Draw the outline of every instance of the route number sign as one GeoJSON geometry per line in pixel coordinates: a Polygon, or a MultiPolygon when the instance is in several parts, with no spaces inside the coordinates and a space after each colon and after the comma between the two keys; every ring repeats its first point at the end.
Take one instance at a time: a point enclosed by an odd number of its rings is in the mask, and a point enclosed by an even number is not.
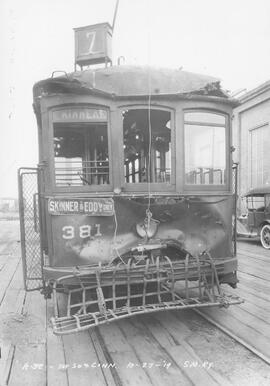
{"type": "Polygon", "coordinates": [[[81,66],[93,64],[104,63],[112,61],[112,55],[111,50],[112,30],[111,26],[107,23],[103,23],[77,28],[74,29],[75,33],[75,63],[81,66]]]}

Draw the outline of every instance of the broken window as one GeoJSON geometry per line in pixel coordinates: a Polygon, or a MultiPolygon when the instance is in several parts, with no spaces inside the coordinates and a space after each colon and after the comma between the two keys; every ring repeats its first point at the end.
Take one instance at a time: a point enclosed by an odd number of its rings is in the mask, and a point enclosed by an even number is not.
{"type": "Polygon", "coordinates": [[[54,123],[54,153],[55,181],[57,186],[71,186],[98,185],[109,184],[109,169],[108,146],[107,124],[74,124],[54,123]]]}
{"type": "Polygon", "coordinates": [[[222,185],[226,183],[226,137],[225,116],[206,112],[190,112],[185,114],[185,180],[186,184],[201,185],[222,185]]]}
{"type": "Polygon", "coordinates": [[[162,183],[171,183],[171,113],[167,111],[152,109],[131,109],[123,112],[123,127],[124,149],[124,171],[126,183],[141,183],[145,182],[162,183]]]}

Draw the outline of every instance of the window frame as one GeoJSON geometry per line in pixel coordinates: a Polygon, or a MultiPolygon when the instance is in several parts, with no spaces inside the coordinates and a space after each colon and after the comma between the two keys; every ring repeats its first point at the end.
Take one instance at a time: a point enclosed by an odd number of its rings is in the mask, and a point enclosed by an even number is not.
{"type": "Polygon", "coordinates": [[[61,193],[65,193],[69,192],[73,193],[84,192],[108,192],[112,191],[113,181],[112,161],[111,140],[111,125],[110,108],[107,106],[87,103],[85,104],[79,104],[65,104],[60,106],[56,106],[52,107],[49,111],[49,128],[50,126],[49,135],[49,152],[50,174],[51,184],[53,191],[61,193]],[[93,124],[93,125],[102,123],[107,124],[108,150],[109,162],[109,184],[94,185],[90,185],[68,186],[61,186],[57,185],[55,175],[55,168],[54,145],[54,123],[58,123],[53,120],[53,113],[58,111],[67,110],[72,110],[74,109],[87,109],[102,110],[106,111],[107,115],[107,121],[99,122],[100,121],[80,122],[73,121],[71,122],[64,122],[67,124],[83,124],[81,123],[89,124],[93,124]]]}
{"type": "Polygon", "coordinates": [[[265,194],[259,194],[255,195],[246,197],[246,201],[247,209],[249,212],[257,212],[261,213],[265,212],[266,208],[266,199],[265,194]],[[255,199],[257,198],[262,198],[261,203],[263,203],[263,206],[256,207],[255,202],[260,202],[255,199]],[[261,209],[262,207],[263,209],[263,210],[261,209]]]}
{"type": "Polygon", "coordinates": [[[148,110],[149,106],[146,104],[130,104],[126,105],[119,106],[119,111],[121,126],[121,156],[120,167],[121,185],[125,192],[143,192],[147,193],[149,190],[149,185],[152,193],[157,192],[175,192],[176,188],[176,118],[175,116],[176,112],[174,108],[168,106],[155,104],[150,106],[151,110],[157,110],[166,112],[170,113],[171,117],[170,129],[171,129],[171,183],[150,182],[139,182],[129,183],[125,181],[124,166],[125,166],[124,151],[124,147],[123,120],[122,115],[125,110],[148,110]]]}
{"type": "Polygon", "coordinates": [[[230,191],[231,183],[231,170],[232,164],[230,148],[231,140],[231,123],[230,116],[227,112],[213,109],[205,108],[187,108],[183,110],[183,142],[182,146],[183,156],[183,164],[182,168],[183,178],[183,187],[184,191],[189,192],[202,192],[211,191],[209,192],[218,191],[218,192],[225,191],[230,191]],[[224,127],[225,131],[225,154],[226,166],[224,175],[226,182],[225,184],[190,184],[186,183],[185,175],[186,167],[185,163],[186,161],[186,137],[185,135],[186,125],[195,125],[219,127],[224,127]],[[202,113],[218,115],[225,117],[225,124],[211,123],[195,121],[185,121],[185,113],[202,113]]]}

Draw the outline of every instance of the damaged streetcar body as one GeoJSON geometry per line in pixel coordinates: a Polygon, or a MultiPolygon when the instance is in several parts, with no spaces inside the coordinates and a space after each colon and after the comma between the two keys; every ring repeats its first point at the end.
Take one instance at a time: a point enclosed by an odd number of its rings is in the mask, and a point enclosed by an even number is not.
{"type": "MultiPolygon", "coordinates": [[[[129,66],[114,66],[100,69],[84,71],[42,81],[34,85],[34,108],[37,118],[39,135],[38,200],[34,215],[40,236],[40,276],[45,294],[64,292],[67,297],[67,313],[63,317],[57,314],[52,320],[55,333],[60,334],[83,330],[95,325],[141,313],[170,309],[194,308],[213,305],[226,305],[240,303],[238,298],[225,296],[219,284],[224,283],[236,287],[237,262],[235,254],[235,199],[236,185],[233,178],[231,152],[231,111],[235,103],[221,89],[217,79],[181,71],[129,66]]],[[[21,229],[26,235],[23,248],[25,280],[31,279],[30,255],[36,253],[29,249],[25,221],[23,176],[26,171],[20,171],[21,213],[21,229]]]]}

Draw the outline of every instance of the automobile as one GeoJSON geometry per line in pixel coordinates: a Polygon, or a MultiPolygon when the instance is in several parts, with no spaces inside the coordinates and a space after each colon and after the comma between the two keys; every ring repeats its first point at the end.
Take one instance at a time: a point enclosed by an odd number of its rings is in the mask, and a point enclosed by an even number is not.
{"type": "Polygon", "coordinates": [[[270,185],[265,185],[265,186],[253,188],[241,197],[245,202],[246,209],[246,213],[245,213],[238,217],[237,226],[237,235],[241,237],[260,238],[261,245],[266,249],[270,249],[270,185]]]}

